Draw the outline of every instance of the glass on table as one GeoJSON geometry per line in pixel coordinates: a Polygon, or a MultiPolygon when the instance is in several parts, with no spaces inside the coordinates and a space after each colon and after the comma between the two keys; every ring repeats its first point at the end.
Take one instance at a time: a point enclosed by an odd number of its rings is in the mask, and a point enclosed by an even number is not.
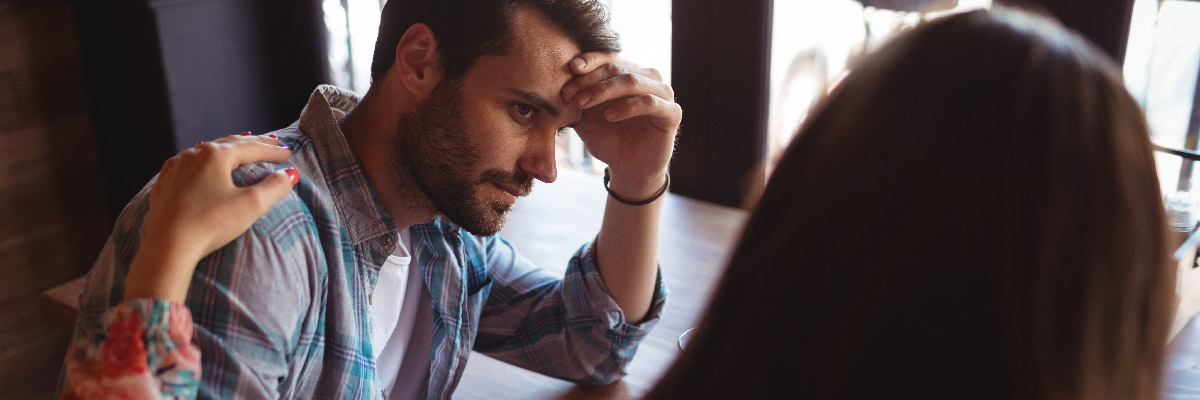
{"type": "Polygon", "coordinates": [[[689,328],[682,333],[679,337],[677,343],[678,341],[678,347],[680,351],[684,350],[693,336],[693,332],[695,331],[695,328],[689,328]]]}

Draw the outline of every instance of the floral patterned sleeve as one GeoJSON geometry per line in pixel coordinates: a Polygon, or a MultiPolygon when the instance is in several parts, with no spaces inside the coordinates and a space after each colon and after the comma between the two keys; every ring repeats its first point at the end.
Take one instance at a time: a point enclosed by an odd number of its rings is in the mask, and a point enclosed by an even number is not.
{"type": "Polygon", "coordinates": [[[201,369],[199,349],[191,342],[193,326],[190,312],[185,306],[160,299],[137,299],[122,303],[108,310],[102,317],[103,331],[89,332],[73,343],[66,360],[66,381],[61,399],[195,399],[198,387],[201,369]]]}

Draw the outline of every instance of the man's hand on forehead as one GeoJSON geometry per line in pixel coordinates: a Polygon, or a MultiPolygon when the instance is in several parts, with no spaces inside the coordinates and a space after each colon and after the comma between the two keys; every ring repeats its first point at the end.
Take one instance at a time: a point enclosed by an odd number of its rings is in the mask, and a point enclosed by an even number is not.
{"type": "MultiPolygon", "coordinates": [[[[635,63],[614,53],[593,52],[579,55],[569,62],[569,67],[578,77],[565,85],[561,92],[564,100],[583,109],[587,109],[598,104],[617,99],[626,98],[642,95],[652,95],[670,102],[674,102],[674,93],[670,86],[663,82],[662,75],[655,68],[642,68],[635,63]]],[[[627,112],[614,115],[604,114],[611,121],[619,121],[636,115],[627,112]]],[[[629,106],[617,111],[632,111],[629,106]]]]}
{"type": "Polygon", "coordinates": [[[580,55],[569,62],[570,71],[578,75],[563,87],[561,94],[565,101],[583,110],[583,117],[575,129],[595,157],[609,165],[615,181],[619,175],[637,181],[645,181],[655,188],[660,187],[673,150],[674,138],[682,117],[682,109],[675,103],[673,89],[662,81],[662,75],[654,68],[642,68],[614,53],[593,52],[580,55]]]}

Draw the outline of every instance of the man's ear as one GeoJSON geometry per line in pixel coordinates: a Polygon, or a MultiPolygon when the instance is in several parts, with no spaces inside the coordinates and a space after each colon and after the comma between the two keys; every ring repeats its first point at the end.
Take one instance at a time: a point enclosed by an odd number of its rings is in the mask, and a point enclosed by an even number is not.
{"type": "Polygon", "coordinates": [[[407,29],[397,45],[394,64],[395,70],[402,85],[413,94],[422,97],[428,95],[439,82],[442,74],[437,48],[437,39],[429,26],[422,23],[416,23],[407,29]]]}

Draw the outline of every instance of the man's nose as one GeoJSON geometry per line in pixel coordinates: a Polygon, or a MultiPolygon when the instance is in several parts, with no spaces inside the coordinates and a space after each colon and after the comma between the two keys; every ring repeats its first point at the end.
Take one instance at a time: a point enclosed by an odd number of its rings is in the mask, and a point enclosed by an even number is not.
{"type": "Polygon", "coordinates": [[[524,155],[523,153],[519,167],[534,178],[546,183],[551,183],[557,179],[557,170],[555,154],[556,140],[555,141],[557,130],[548,134],[540,132],[533,136],[539,138],[532,140],[527,147],[524,155]]]}

